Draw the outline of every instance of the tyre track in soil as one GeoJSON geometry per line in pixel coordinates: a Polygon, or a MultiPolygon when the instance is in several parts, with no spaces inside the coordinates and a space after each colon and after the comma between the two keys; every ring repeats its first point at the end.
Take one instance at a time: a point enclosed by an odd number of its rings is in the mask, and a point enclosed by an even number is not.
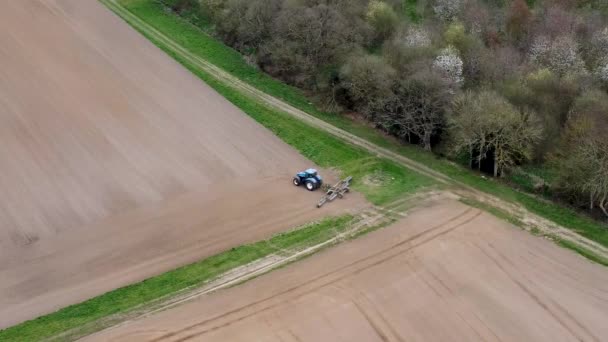
{"type": "MultiPolygon", "coordinates": [[[[460,310],[460,307],[457,306],[454,311],[455,315],[472,331],[473,331],[480,341],[484,340],[483,335],[468,321],[460,310]]],[[[444,295],[433,285],[431,281],[427,280],[423,273],[419,277],[437,296],[447,307],[449,304],[444,295]]],[[[426,271],[429,275],[438,285],[441,288],[449,294],[453,296],[454,292],[438,277],[428,268],[426,271]]],[[[481,325],[485,326],[484,322],[476,315],[475,318],[480,321],[481,325]]]]}
{"type": "MultiPolygon", "coordinates": [[[[386,327],[390,334],[393,338],[387,340],[394,341],[406,341],[398,332],[395,327],[383,313],[379,310],[377,306],[370,297],[361,290],[357,290],[353,297],[353,302],[356,303],[358,299],[360,303],[365,302],[370,308],[386,327]]],[[[346,292],[349,289],[344,288],[346,292]]]]}
{"type": "Polygon", "coordinates": [[[461,213],[440,224],[434,226],[424,231],[407,238],[371,255],[356,260],[344,266],[318,276],[305,283],[297,285],[273,295],[242,306],[219,315],[215,316],[166,334],[151,340],[155,342],[176,338],[172,341],[186,341],[230,325],[274,308],[283,304],[284,300],[267,305],[250,313],[243,314],[224,323],[204,329],[204,327],[214,322],[281,297],[293,294],[311,284],[322,282],[288,298],[294,300],[334,283],[365,271],[410,251],[439,237],[447,234],[473,221],[484,212],[473,208],[468,208],[461,213]],[[371,261],[360,267],[356,267],[367,261],[371,261]],[[190,333],[184,336],[178,337],[185,333],[190,333]],[[425,238],[420,241],[415,241],[421,238],[425,238]],[[327,278],[332,278],[326,281],[322,281],[327,278]],[[441,230],[447,226],[449,228],[441,230]]]}
{"type": "MultiPolygon", "coordinates": [[[[535,283],[522,274],[516,275],[511,272],[499,261],[497,257],[492,255],[476,243],[473,245],[479,250],[490,260],[515,284],[535,303],[554,319],[569,333],[578,341],[583,341],[590,340],[598,342],[602,340],[597,337],[579,321],[573,316],[563,307],[553,300],[549,298],[546,298],[550,305],[540,298],[540,296],[528,286],[518,279],[521,278],[531,284],[535,283]],[[572,328],[570,324],[560,316],[560,314],[564,316],[588,337],[583,336],[572,328]]],[[[506,256],[501,253],[490,243],[488,243],[493,252],[497,254],[499,258],[512,268],[518,269],[506,256]]]]}
{"type": "Polygon", "coordinates": [[[364,149],[376,155],[390,160],[431,178],[443,184],[455,185],[460,189],[459,193],[466,197],[471,197],[527,219],[524,220],[544,233],[557,235],[561,239],[572,242],[589,250],[599,256],[608,259],[608,248],[592,240],[586,238],[571,230],[530,212],[521,205],[505,201],[453,179],[418,162],[379,146],[330,124],[290,105],[281,100],[263,92],[232,75],[211,63],[195,55],[120,5],[117,0],[99,0],[142,33],[179,55],[189,63],[199,68],[213,77],[269,107],[288,114],[349,143],[364,149]]]}

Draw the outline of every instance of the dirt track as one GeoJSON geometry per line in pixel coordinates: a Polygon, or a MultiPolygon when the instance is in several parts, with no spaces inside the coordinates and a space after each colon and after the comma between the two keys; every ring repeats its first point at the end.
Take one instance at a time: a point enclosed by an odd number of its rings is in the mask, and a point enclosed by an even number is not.
{"type": "Polygon", "coordinates": [[[452,201],[446,201],[432,207],[419,209],[397,224],[342,245],[239,286],[203,297],[184,305],[89,337],[92,341],[181,341],[188,340],[221,341],[248,341],[253,340],[276,341],[474,341],[549,341],[572,340],[599,341],[608,336],[608,275],[603,267],[594,264],[541,238],[535,237],[479,211],[452,201]]]}
{"type": "Polygon", "coordinates": [[[319,196],[290,186],[290,176],[297,169],[310,166],[310,162],[240,111],[168,57],[95,0],[21,0],[4,2],[0,16],[0,194],[0,329],[199,259],[236,245],[264,238],[275,232],[327,215],[362,205],[363,201],[355,195],[344,201],[320,210],[313,207],[319,196]]]}

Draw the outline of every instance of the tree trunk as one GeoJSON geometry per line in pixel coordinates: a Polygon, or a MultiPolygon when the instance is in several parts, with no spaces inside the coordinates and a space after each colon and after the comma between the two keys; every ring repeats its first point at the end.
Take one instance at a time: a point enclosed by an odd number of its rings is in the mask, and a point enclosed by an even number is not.
{"type": "Polygon", "coordinates": [[[606,205],[607,193],[604,193],[603,197],[599,203],[599,206],[605,215],[606,216],[608,217],[608,208],[606,208],[606,205]]]}
{"type": "Polygon", "coordinates": [[[494,160],[494,177],[496,178],[498,175],[498,163],[496,157],[494,160]]]}
{"type": "Polygon", "coordinates": [[[474,161],[473,155],[474,149],[472,145],[470,145],[469,148],[470,162],[469,160],[470,164],[470,169],[473,169],[474,161]]]}
{"type": "Polygon", "coordinates": [[[424,149],[428,151],[431,151],[431,133],[425,130],[423,140],[424,145],[424,149]]]}

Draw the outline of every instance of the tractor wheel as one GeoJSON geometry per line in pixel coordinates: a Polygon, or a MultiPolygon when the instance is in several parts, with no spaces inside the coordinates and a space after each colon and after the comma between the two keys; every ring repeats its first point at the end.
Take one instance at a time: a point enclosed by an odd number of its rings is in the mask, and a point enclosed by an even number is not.
{"type": "Polygon", "coordinates": [[[315,185],[314,183],[309,181],[310,182],[306,182],[306,186],[307,190],[312,191],[316,190],[315,189],[315,185]]]}
{"type": "Polygon", "coordinates": [[[293,178],[293,183],[295,186],[299,186],[300,184],[300,179],[296,177],[293,178]]]}

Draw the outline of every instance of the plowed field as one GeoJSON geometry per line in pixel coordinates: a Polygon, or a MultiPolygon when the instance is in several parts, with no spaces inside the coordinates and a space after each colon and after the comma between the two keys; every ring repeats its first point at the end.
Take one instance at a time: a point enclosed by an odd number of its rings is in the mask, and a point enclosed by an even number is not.
{"type": "Polygon", "coordinates": [[[21,322],[244,243],[262,239],[279,231],[363,204],[356,194],[319,211],[314,206],[320,193],[313,194],[290,185],[292,173],[312,164],[224,99],[95,0],[20,0],[3,2],[0,20],[0,328],[21,322]]]}
{"type": "Polygon", "coordinates": [[[393,226],[377,231],[236,287],[205,296],[178,307],[90,336],[93,341],[419,341],[600,341],[608,337],[608,275],[603,267],[592,263],[542,238],[533,236],[478,210],[453,201],[444,201],[430,207],[418,209],[393,226]]]}

